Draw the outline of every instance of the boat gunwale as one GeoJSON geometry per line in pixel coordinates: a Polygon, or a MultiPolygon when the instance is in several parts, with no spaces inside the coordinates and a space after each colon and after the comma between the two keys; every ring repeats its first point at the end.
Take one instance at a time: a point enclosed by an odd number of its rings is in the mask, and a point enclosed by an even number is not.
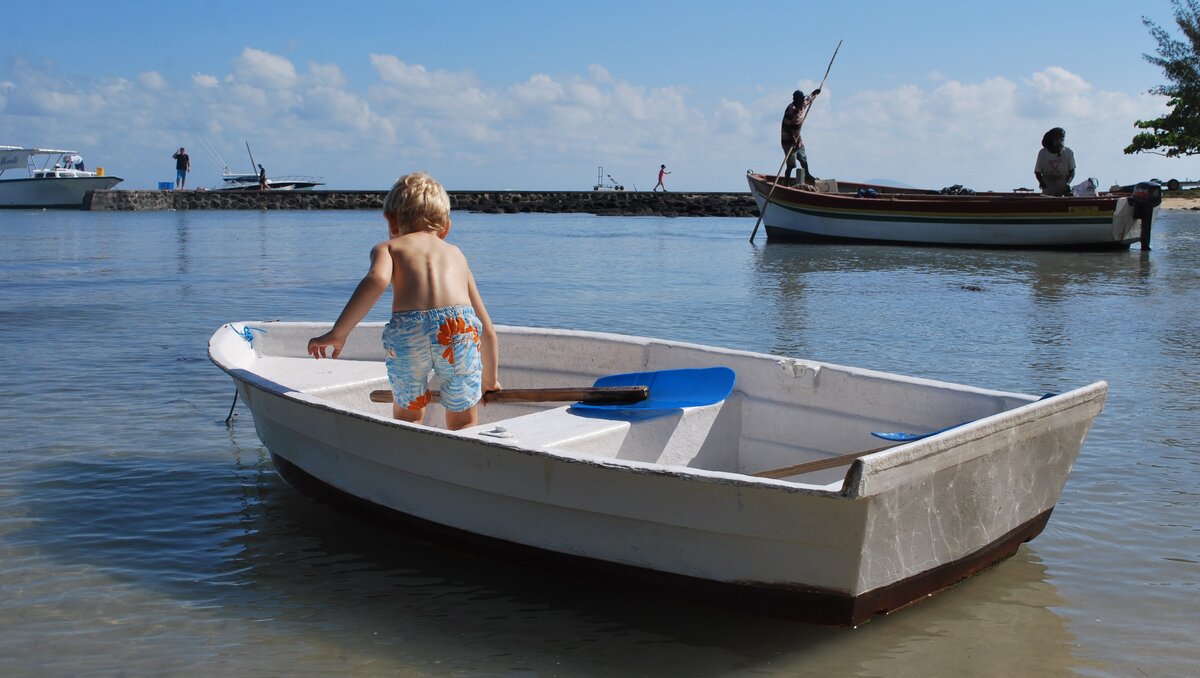
{"type": "MultiPolygon", "coordinates": [[[[483,426],[494,426],[508,420],[501,420],[459,431],[406,422],[337,403],[314,393],[294,390],[247,369],[229,366],[213,353],[213,343],[221,330],[239,324],[243,326],[279,324],[327,327],[326,323],[268,322],[238,322],[223,324],[210,340],[208,355],[210,360],[238,383],[252,386],[265,393],[305,406],[420,435],[428,435],[476,444],[526,455],[612,470],[704,481],[709,483],[771,489],[776,491],[853,499],[867,499],[874,493],[861,491],[871,478],[899,467],[923,462],[939,455],[1009,429],[1050,416],[1044,409],[1054,407],[1056,412],[1069,408],[1061,398],[1071,396],[1071,403],[1097,388],[1107,389],[1107,382],[1099,381],[1073,389],[1053,398],[1040,400],[1030,395],[969,386],[961,384],[827,363],[819,365],[846,370],[862,377],[892,379],[898,377],[931,386],[943,386],[1029,401],[1022,405],[974,420],[935,435],[885,448],[847,463],[847,470],[837,489],[826,489],[834,483],[816,484],[754,476],[748,473],[679,466],[623,459],[541,445],[535,447],[481,435],[483,426]]],[[[650,341],[757,359],[781,360],[782,356],[677,341],[597,332],[499,325],[497,330],[535,335],[555,334],[596,338],[615,337],[619,339],[650,341]]],[[[384,323],[365,323],[382,327],[384,323]]],[[[263,357],[255,352],[255,359],[263,357]]]]}
{"type": "Polygon", "coordinates": [[[57,182],[80,181],[98,181],[105,182],[111,180],[115,180],[114,186],[122,181],[124,178],[106,174],[102,176],[94,174],[90,176],[39,177],[24,177],[9,179],[0,178],[0,183],[39,182],[57,182]]]}
{"type": "MultiPolygon", "coordinates": [[[[847,192],[819,192],[773,183],[766,175],[751,174],[751,180],[755,185],[754,194],[766,199],[769,193],[771,204],[787,208],[793,206],[819,210],[824,214],[831,210],[851,210],[866,213],[892,214],[902,217],[922,217],[922,211],[932,216],[969,218],[979,213],[997,219],[1014,218],[1044,219],[1050,217],[1077,222],[1081,219],[1111,218],[1118,208],[1121,199],[1130,197],[1124,193],[1107,193],[1102,195],[1081,197],[1056,197],[1034,194],[991,192],[963,195],[914,192],[885,193],[870,198],[847,192]]],[[[870,188],[887,191],[890,187],[846,182],[847,186],[870,188]]]]}

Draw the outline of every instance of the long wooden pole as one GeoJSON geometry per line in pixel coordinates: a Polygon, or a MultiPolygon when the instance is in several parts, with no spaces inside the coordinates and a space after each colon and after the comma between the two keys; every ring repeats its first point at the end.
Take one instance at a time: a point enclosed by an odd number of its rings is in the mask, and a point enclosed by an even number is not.
{"type": "MultiPolygon", "coordinates": [[[[765,215],[765,212],[770,203],[770,200],[778,184],[779,177],[787,161],[797,149],[797,144],[793,144],[786,154],[784,159],[776,173],[772,187],[768,194],[750,237],[750,242],[753,243],[755,237],[758,229],[765,215]]],[[[817,89],[822,90],[831,68],[842,43],[842,40],[840,40],[827,67],[827,69],[817,89]]],[[[811,107],[811,105],[805,110],[801,120],[801,127],[811,107]]]]}
{"type": "MultiPolygon", "coordinates": [[[[649,387],[643,385],[639,386],[537,388],[515,389],[506,389],[485,393],[482,398],[485,403],[508,402],[558,402],[577,401],[598,404],[608,404],[631,403],[646,400],[649,394],[649,387]]],[[[393,401],[393,393],[389,390],[375,390],[370,393],[371,402],[389,403],[393,401]]],[[[432,400],[437,400],[441,397],[438,391],[430,390],[430,395],[432,400]]]]}

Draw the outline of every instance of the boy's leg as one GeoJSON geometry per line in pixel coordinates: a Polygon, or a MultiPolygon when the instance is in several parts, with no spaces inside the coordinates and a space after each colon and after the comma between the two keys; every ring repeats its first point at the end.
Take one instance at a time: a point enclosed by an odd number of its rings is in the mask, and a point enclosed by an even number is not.
{"type": "Polygon", "coordinates": [[[466,410],[457,412],[447,410],[445,413],[446,425],[449,430],[458,430],[474,426],[478,424],[478,417],[477,406],[472,406],[466,410]]]}
{"type": "Polygon", "coordinates": [[[434,339],[433,370],[441,379],[440,400],[445,412],[446,427],[452,431],[476,425],[478,421],[477,407],[482,395],[482,361],[479,346],[479,335],[483,326],[470,307],[451,307],[439,318],[437,326],[432,328],[431,335],[434,339]]]}
{"type": "Polygon", "coordinates": [[[411,423],[422,423],[425,412],[424,408],[417,410],[411,410],[394,403],[393,404],[393,418],[411,423]]]}
{"type": "Polygon", "coordinates": [[[388,379],[393,395],[393,419],[414,423],[422,423],[428,402],[428,373],[432,366],[428,338],[422,327],[422,321],[419,315],[407,315],[393,314],[391,321],[384,327],[382,338],[388,379]]]}

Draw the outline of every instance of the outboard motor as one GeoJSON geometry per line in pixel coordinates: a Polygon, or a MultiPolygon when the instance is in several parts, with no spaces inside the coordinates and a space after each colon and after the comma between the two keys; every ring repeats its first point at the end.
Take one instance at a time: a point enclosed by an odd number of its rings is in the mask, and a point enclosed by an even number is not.
{"type": "Polygon", "coordinates": [[[1134,205],[1135,217],[1141,220],[1141,234],[1140,241],[1142,250],[1149,251],[1150,247],[1151,228],[1154,211],[1162,202],[1162,187],[1156,182],[1139,182],[1134,188],[1129,201],[1134,205]]]}

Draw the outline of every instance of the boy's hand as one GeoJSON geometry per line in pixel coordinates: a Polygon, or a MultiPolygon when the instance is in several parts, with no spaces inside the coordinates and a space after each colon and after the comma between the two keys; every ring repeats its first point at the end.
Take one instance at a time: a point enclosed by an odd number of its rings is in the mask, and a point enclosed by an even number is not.
{"type": "Polygon", "coordinates": [[[330,346],[334,349],[330,357],[336,359],[342,351],[345,342],[345,338],[339,338],[331,336],[331,332],[311,339],[308,341],[307,353],[317,359],[326,357],[326,346],[330,346]]]}
{"type": "MultiPolygon", "coordinates": [[[[502,387],[500,383],[496,379],[490,386],[486,386],[482,389],[484,396],[490,393],[502,391],[502,387]]],[[[480,404],[486,406],[486,397],[481,397],[480,404]]]]}

